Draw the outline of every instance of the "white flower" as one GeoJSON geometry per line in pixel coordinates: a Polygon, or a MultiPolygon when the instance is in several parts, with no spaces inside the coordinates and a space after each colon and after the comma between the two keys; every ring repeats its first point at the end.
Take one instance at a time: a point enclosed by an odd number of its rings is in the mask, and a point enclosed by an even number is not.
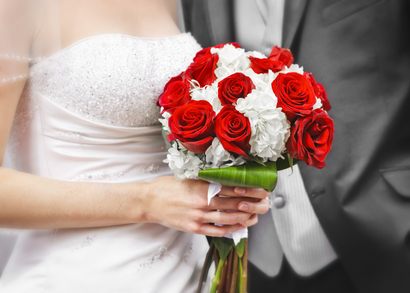
{"type": "Polygon", "coordinates": [[[249,51],[244,54],[248,57],[252,57],[262,59],[268,58],[265,55],[257,51],[249,51]]]}
{"type": "MultiPolygon", "coordinates": [[[[221,48],[218,49],[214,48],[211,49],[211,53],[216,53],[220,56],[216,67],[226,68],[225,67],[234,72],[246,70],[249,66],[250,62],[248,58],[247,58],[245,54],[245,50],[241,48],[235,48],[232,44],[228,44],[221,48]]],[[[214,72],[217,74],[217,71],[214,72]]]]}
{"type": "Polygon", "coordinates": [[[285,145],[290,133],[289,131],[290,125],[285,115],[280,108],[276,108],[277,103],[277,99],[271,90],[263,92],[253,90],[245,99],[238,99],[236,109],[247,117],[248,117],[251,125],[252,132],[250,141],[251,149],[250,154],[260,157],[264,162],[268,160],[275,161],[281,156],[281,153],[285,151],[285,145]]]}
{"type": "Polygon", "coordinates": [[[313,106],[313,110],[317,109],[321,109],[322,107],[322,102],[320,98],[316,98],[316,102],[313,106]]]}
{"type": "Polygon", "coordinates": [[[200,85],[198,81],[194,79],[193,79],[189,82],[190,84],[192,89],[194,90],[200,88],[200,85]]]}
{"type": "Polygon", "coordinates": [[[215,168],[220,168],[244,164],[245,160],[241,157],[236,158],[224,149],[218,138],[214,138],[211,146],[205,151],[207,166],[206,164],[206,169],[215,168]]]}
{"type": "Polygon", "coordinates": [[[285,67],[286,68],[279,73],[286,73],[295,72],[301,74],[302,76],[304,72],[303,67],[300,66],[296,64],[292,64],[289,68],[285,67]]]}
{"type": "Polygon", "coordinates": [[[236,72],[241,72],[236,70],[233,66],[231,67],[227,67],[226,65],[222,64],[222,65],[216,68],[214,72],[217,77],[217,78],[216,82],[213,82],[217,85],[219,82],[220,81],[230,75],[236,72]]]}
{"type": "MultiPolygon", "coordinates": [[[[163,125],[163,129],[169,132],[171,132],[170,130],[168,121],[169,119],[172,115],[170,113],[166,112],[165,111],[162,115],[163,118],[159,118],[160,123],[163,125]]],[[[161,108],[161,112],[163,110],[162,106],[161,108]]]]}
{"type": "Polygon", "coordinates": [[[204,165],[203,161],[194,153],[187,150],[180,144],[176,140],[172,145],[172,147],[168,149],[167,159],[164,160],[164,163],[168,163],[171,170],[173,170],[175,174],[174,173],[175,178],[180,179],[191,178],[197,178],[200,167],[204,165]]]}
{"type": "Polygon", "coordinates": [[[248,69],[243,73],[247,76],[250,77],[252,81],[255,86],[256,90],[263,92],[268,88],[266,87],[271,87],[270,83],[269,82],[269,75],[267,74],[259,74],[255,73],[252,69],[248,69]]]}
{"type": "Polygon", "coordinates": [[[217,86],[215,83],[211,86],[206,86],[202,88],[197,88],[193,89],[191,94],[192,100],[198,100],[196,101],[203,100],[208,101],[212,106],[216,114],[222,109],[222,105],[218,97],[217,86]]]}

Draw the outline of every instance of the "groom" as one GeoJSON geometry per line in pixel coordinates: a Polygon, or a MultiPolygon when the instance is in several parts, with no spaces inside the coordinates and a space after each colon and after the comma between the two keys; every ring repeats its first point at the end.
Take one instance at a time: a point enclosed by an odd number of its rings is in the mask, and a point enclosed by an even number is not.
{"type": "Polygon", "coordinates": [[[279,174],[278,185],[274,193],[272,212],[259,217],[259,224],[250,229],[249,258],[251,262],[249,276],[250,292],[312,292],[410,293],[410,125],[409,118],[410,104],[410,1],[404,0],[182,0],[186,30],[191,31],[203,47],[229,42],[237,41],[247,50],[258,50],[267,56],[274,45],[290,48],[295,57],[295,62],[314,74],[316,80],[326,88],[331,106],[330,116],[334,119],[336,129],[332,150],[326,160],[327,167],[319,170],[300,163],[291,176],[286,173],[279,174]]]}

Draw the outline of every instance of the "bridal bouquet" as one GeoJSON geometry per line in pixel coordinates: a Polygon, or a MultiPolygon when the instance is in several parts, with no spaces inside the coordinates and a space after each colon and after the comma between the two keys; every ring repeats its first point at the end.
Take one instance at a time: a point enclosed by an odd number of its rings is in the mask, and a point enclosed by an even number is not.
{"type": "MultiPolygon", "coordinates": [[[[294,59],[290,50],[274,47],[268,58],[257,52],[247,52],[235,43],[228,43],[200,50],[186,71],[170,79],[159,98],[158,103],[161,107],[163,131],[165,138],[170,144],[166,161],[174,172],[176,178],[199,178],[212,182],[208,194],[209,200],[220,191],[220,185],[262,188],[270,192],[276,187],[277,171],[292,166],[295,161],[300,160],[311,166],[321,168],[325,166],[324,160],[329,152],[332,144],[334,129],[333,121],[326,112],[330,107],[324,87],[316,82],[312,74],[303,71],[303,68],[293,63],[294,59]]],[[[222,238],[213,238],[205,267],[206,272],[213,257],[218,265],[210,292],[246,292],[247,258],[246,245],[247,231],[238,232],[234,235],[227,235],[222,238]]]]}

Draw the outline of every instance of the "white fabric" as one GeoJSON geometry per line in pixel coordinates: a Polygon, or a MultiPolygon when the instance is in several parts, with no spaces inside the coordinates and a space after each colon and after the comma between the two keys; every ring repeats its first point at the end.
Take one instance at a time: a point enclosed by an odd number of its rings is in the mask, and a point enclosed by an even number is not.
{"type": "MultiPolygon", "coordinates": [[[[278,172],[278,184],[271,197],[276,195],[284,197],[285,201],[284,207],[280,208],[273,206],[271,210],[275,228],[273,243],[281,243],[281,248],[276,247],[271,250],[274,259],[279,260],[270,264],[269,271],[276,275],[280,269],[283,253],[295,272],[303,276],[311,275],[335,260],[337,256],[322,229],[308,198],[298,166],[294,166],[293,175],[290,169],[278,172]]],[[[267,56],[275,45],[281,46],[285,0],[235,0],[234,5],[236,32],[239,44],[247,50],[258,50],[267,56]]]]}
{"type": "MultiPolygon", "coordinates": [[[[93,88],[97,78],[109,88],[117,88],[111,92],[119,103],[128,103],[130,110],[146,105],[146,95],[160,92],[169,78],[178,74],[187,67],[200,47],[189,33],[172,37],[157,39],[146,39],[120,35],[100,35],[78,42],[31,67],[29,80],[19,104],[7,153],[18,170],[46,177],[63,180],[101,182],[124,182],[147,181],[172,173],[164,162],[166,152],[160,125],[133,127],[117,125],[122,122],[127,123],[128,117],[120,117],[113,126],[110,115],[100,115],[96,121],[71,108],[62,102],[73,98],[64,87],[68,84],[72,90],[78,89],[78,95],[87,101],[93,99],[98,90],[93,88]],[[122,73],[121,79],[106,74],[99,67],[112,69],[114,75],[122,73]],[[138,81],[130,82],[135,79],[141,80],[150,87],[140,92],[138,81]],[[136,52],[131,56],[127,56],[131,44],[136,52]],[[146,55],[147,43],[150,48],[146,55]],[[121,87],[121,83],[131,86],[121,87]],[[99,40],[105,40],[102,46],[99,40]]],[[[134,224],[120,226],[83,229],[63,229],[26,231],[20,235],[13,253],[0,280],[0,293],[34,292],[38,293],[125,292],[195,292],[200,271],[198,264],[208,248],[205,237],[186,233],[155,224],[134,224]]],[[[111,99],[101,99],[99,107],[111,107],[111,99]]],[[[85,107],[83,102],[78,102],[79,107],[85,107]]],[[[159,108],[152,102],[151,107],[159,108]]]]}
{"type": "Polygon", "coordinates": [[[293,166],[293,173],[290,168],[278,172],[278,182],[272,196],[282,196],[285,201],[285,205],[281,208],[272,207],[271,211],[274,223],[282,249],[288,261],[297,274],[304,276],[309,276],[316,272],[337,258],[337,256],[327,238],[315,214],[306,192],[298,166],[293,166]]]}
{"type": "Polygon", "coordinates": [[[236,30],[236,35],[238,43],[247,50],[252,50],[260,52],[268,56],[275,45],[280,45],[282,42],[282,34],[285,0],[235,0],[234,5],[234,15],[236,30]]]}
{"type": "MultiPolygon", "coordinates": [[[[248,230],[249,229],[245,228],[236,231],[227,233],[227,234],[223,236],[227,238],[233,239],[235,245],[237,245],[240,241],[240,240],[244,238],[248,238],[248,230]]],[[[218,191],[219,193],[222,188],[222,184],[216,183],[211,182],[208,188],[208,205],[209,205],[213,197],[217,195],[218,191]]],[[[217,225],[222,226],[224,225],[214,224],[217,225]]]]}
{"type": "Polygon", "coordinates": [[[0,229],[0,278],[7,263],[17,239],[17,234],[12,231],[4,229],[0,229]]]}

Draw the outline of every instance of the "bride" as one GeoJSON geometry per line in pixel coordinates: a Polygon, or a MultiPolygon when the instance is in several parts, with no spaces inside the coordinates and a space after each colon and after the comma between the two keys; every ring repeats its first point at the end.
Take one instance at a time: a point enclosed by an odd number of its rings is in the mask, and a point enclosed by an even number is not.
{"type": "Polygon", "coordinates": [[[257,214],[268,211],[267,194],[264,190],[223,187],[220,194],[228,197],[215,197],[208,208],[206,199],[208,183],[200,180],[175,180],[164,161],[166,151],[158,124],[159,112],[156,100],[168,79],[186,69],[200,47],[190,34],[181,34],[176,24],[176,2],[169,0],[0,0],[0,228],[23,229],[0,280],[0,292],[194,292],[198,279],[198,261],[206,251],[205,235],[219,236],[257,223],[257,214]],[[231,214],[216,210],[235,210],[231,214]],[[210,223],[225,224],[216,227],[210,223]]]}

